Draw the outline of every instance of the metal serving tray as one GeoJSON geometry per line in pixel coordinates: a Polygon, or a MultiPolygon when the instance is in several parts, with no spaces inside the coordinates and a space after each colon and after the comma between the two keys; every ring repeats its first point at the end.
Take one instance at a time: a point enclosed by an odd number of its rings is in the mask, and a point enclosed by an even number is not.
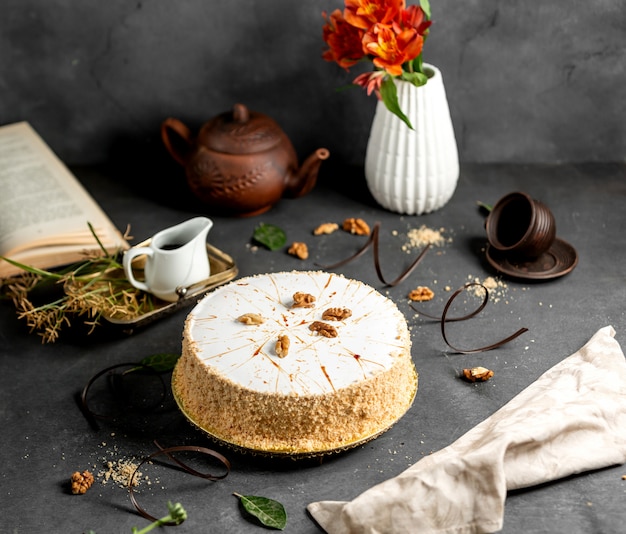
{"type": "MultiPolygon", "coordinates": [[[[102,320],[131,335],[135,329],[140,328],[171,314],[180,309],[194,304],[210,290],[235,278],[238,273],[238,269],[233,259],[226,253],[207,243],[207,252],[209,257],[211,276],[206,280],[187,289],[186,293],[175,302],[166,302],[155,298],[155,307],[150,311],[140,316],[130,319],[120,319],[104,316],[102,320]]],[[[137,246],[145,245],[145,242],[137,246]]]]}

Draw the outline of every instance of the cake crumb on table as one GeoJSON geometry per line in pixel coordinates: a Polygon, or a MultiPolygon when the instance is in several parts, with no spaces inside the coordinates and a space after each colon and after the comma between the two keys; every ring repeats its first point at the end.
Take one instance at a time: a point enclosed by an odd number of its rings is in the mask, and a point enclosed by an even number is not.
{"type": "MultiPolygon", "coordinates": [[[[110,480],[119,486],[124,488],[128,488],[131,482],[131,478],[136,471],[139,465],[134,460],[124,459],[120,459],[116,461],[106,461],[105,468],[98,473],[98,478],[102,479],[102,483],[105,484],[110,480]]],[[[135,477],[132,480],[133,486],[137,486],[142,476],[142,472],[137,472],[135,477]]]]}
{"type": "Polygon", "coordinates": [[[447,242],[451,242],[451,238],[447,238],[444,236],[445,228],[435,229],[428,228],[425,224],[417,228],[410,229],[407,233],[407,242],[402,247],[403,251],[407,252],[415,248],[421,248],[427,245],[438,246],[442,246],[447,242]]]}
{"type": "Polygon", "coordinates": [[[470,293],[477,297],[483,298],[484,296],[485,287],[489,294],[490,299],[494,302],[498,302],[507,296],[508,286],[506,283],[501,280],[497,279],[492,276],[487,277],[482,280],[478,277],[472,275],[468,275],[468,280],[472,283],[480,284],[483,286],[476,285],[470,288],[470,293]]]}

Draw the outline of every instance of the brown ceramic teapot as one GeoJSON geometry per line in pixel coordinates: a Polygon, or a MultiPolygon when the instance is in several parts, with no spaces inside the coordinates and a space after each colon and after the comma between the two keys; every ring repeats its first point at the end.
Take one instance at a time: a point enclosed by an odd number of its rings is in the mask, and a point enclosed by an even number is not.
{"type": "Polygon", "coordinates": [[[252,111],[242,104],[235,104],[232,111],[220,114],[203,125],[195,139],[188,127],[177,119],[167,118],[161,126],[161,135],[165,146],[174,159],[184,166],[188,184],[193,194],[203,202],[227,214],[245,216],[260,214],[266,211],[282,197],[295,198],[305,195],[314,187],[321,162],[329,157],[329,150],[320,148],[307,158],[299,169],[297,157],[292,143],[276,122],[268,116],[252,111]]]}

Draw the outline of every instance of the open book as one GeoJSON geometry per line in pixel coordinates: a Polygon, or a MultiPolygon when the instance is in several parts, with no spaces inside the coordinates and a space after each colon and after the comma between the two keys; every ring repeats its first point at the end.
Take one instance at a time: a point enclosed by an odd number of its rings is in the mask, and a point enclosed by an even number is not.
{"type": "MultiPolygon", "coordinates": [[[[109,253],[128,248],[128,244],[108,217],[75,177],[26,121],[0,127],[0,255],[30,266],[48,269],[84,260],[87,254],[97,254],[103,252],[88,226],[91,225],[102,244],[109,253]]],[[[20,269],[0,259],[0,279],[19,273],[20,269]]]]}

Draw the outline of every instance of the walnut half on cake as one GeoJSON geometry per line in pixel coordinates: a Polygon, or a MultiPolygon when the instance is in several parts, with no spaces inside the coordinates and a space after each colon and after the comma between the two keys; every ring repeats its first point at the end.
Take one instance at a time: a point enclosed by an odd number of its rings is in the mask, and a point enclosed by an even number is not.
{"type": "Polygon", "coordinates": [[[410,408],[417,389],[417,375],[411,357],[409,333],[405,318],[393,302],[368,285],[333,273],[294,271],[253,276],[237,280],[216,289],[201,300],[187,317],[183,334],[182,355],[173,373],[173,392],[182,410],[193,423],[213,436],[236,447],[273,454],[301,455],[321,453],[351,447],[384,432],[410,408]],[[328,309],[352,311],[331,326],[337,334],[329,338],[315,330],[328,309]],[[292,307],[295,292],[314,296],[314,305],[310,307],[292,307]],[[264,318],[262,324],[247,324],[237,319],[244,313],[254,313],[264,318]],[[283,351],[287,340],[289,351],[283,351]]]}

